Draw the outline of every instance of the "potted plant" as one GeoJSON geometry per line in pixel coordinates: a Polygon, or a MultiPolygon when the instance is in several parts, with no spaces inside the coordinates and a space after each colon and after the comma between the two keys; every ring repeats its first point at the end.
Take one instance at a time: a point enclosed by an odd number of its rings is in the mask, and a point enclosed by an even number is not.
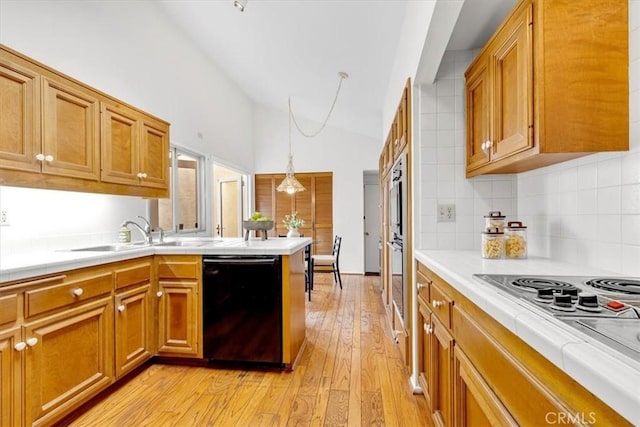
{"type": "Polygon", "coordinates": [[[300,237],[299,228],[304,225],[304,220],[297,217],[297,212],[295,212],[290,215],[285,215],[283,222],[288,230],[287,237],[300,237]]]}

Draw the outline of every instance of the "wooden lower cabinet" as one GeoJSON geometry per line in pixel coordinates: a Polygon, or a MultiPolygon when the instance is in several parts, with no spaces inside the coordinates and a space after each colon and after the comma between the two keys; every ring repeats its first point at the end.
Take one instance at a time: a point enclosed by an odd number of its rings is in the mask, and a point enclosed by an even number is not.
{"type": "Polygon", "coordinates": [[[514,426],[518,425],[494,393],[491,388],[477,371],[471,362],[459,347],[454,347],[454,426],[514,426]]]}
{"type": "Polygon", "coordinates": [[[113,304],[110,296],[34,321],[26,323],[23,327],[23,338],[28,345],[24,350],[25,394],[25,425],[50,425],[73,409],[108,386],[113,382],[113,304]]]}
{"type": "Polygon", "coordinates": [[[115,299],[115,361],[116,377],[118,378],[130,371],[152,357],[152,330],[151,323],[153,318],[151,311],[151,283],[145,284],[116,294],[115,299]]]}
{"type": "Polygon", "coordinates": [[[21,372],[22,356],[22,352],[15,349],[16,343],[20,342],[21,334],[21,330],[18,326],[0,333],[0,426],[17,426],[21,425],[22,415],[21,406],[23,390],[21,372]]]}
{"type": "Polygon", "coordinates": [[[156,294],[158,315],[158,354],[162,356],[183,357],[202,357],[203,353],[201,344],[202,326],[201,293],[202,256],[167,256],[157,258],[158,290],[156,294]]]}
{"type": "Polygon", "coordinates": [[[616,412],[512,333],[437,275],[418,262],[417,266],[419,283],[423,285],[418,292],[418,320],[423,332],[418,336],[418,379],[436,426],[533,426],[548,425],[550,420],[559,425],[588,425],[594,418],[597,425],[625,426],[630,424],[616,412]],[[431,302],[424,300],[427,294],[431,302]]]}
{"type": "Polygon", "coordinates": [[[440,321],[435,316],[431,316],[432,323],[431,338],[431,348],[430,367],[431,381],[430,385],[432,417],[436,426],[452,426],[453,414],[452,415],[453,403],[453,355],[454,341],[451,335],[440,321]]]}

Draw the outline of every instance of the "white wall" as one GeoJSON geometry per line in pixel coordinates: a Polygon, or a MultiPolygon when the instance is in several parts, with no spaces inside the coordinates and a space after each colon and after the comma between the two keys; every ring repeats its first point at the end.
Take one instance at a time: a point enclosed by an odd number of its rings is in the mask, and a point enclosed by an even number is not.
{"type": "Polygon", "coordinates": [[[484,222],[483,217],[490,211],[500,211],[510,220],[515,220],[517,211],[516,194],[516,180],[514,175],[489,175],[465,179],[465,166],[464,72],[476,53],[471,51],[447,51],[444,56],[434,84],[421,86],[415,96],[420,96],[419,111],[414,112],[414,118],[420,121],[415,126],[420,129],[416,156],[414,161],[417,174],[414,178],[415,189],[414,198],[418,201],[415,234],[417,240],[416,249],[480,249],[480,235],[484,222]],[[437,222],[437,204],[455,204],[456,222],[437,222]]]}
{"type": "MultiPolygon", "coordinates": [[[[292,134],[292,147],[293,161],[296,172],[333,172],[333,203],[334,233],[342,236],[340,267],[342,272],[363,273],[364,269],[363,217],[364,213],[363,170],[377,170],[380,146],[378,140],[332,127],[328,125],[320,135],[311,139],[304,138],[293,127],[292,134]]],[[[254,118],[255,156],[255,173],[282,173],[286,169],[288,152],[288,119],[286,111],[275,110],[264,106],[256,106],[254,118]]],[[[316,130],[320,124],[304,120],[298,120],[301,127],[308,133],[316,130]]],[[[281,221],[282,217],[274,220],[281,221]]]]}
{"type": "Polygon", "coordinates": [[[543,256],[584,265],[594,265],[627,275],[640,276],[640,158],[640,0],[630,0],[630,148],[629,152],[601,153],[516,175],[491,175],[465,180],[464,172],[463,72],[471,58],[471,52],[446,52],[435,84],[421,87],[420,110],[413,115],[420,120],[420,137],[416,138],[419,173],[416,177],[417,215],[417,248],[445,249],[450,248],[479,250],[482,216],[490,208],[505,211],[510,219],[520,219],[528,225],[529,253],[533,256],[543,256]],[[455,223],[436,223],[434,204],[438,203],[456,203],[458,217],[455,223]]]}
{"type": "MultiPolygon", "coordinates": [[[[95,1],[68,0],[4,1],[0,2],[0,42],[64,73],[170,122],[171,126],[171,140],[187,148],[222,159],[249,171],[253,169],[252,121],[252,102],[235,84],[197,50],[181,31],[175,28],[153,2],[95,1]]],[[[144,213],[145,200],[139,198],[5,188],[0,187],[0,207],[8,212],[11,218],[12,226],[0,228],[0,254],[21,252],[26,249],[55,247],[57,241],[64,246],[109,238],[119,227],[121,221],[144,213]]]]}

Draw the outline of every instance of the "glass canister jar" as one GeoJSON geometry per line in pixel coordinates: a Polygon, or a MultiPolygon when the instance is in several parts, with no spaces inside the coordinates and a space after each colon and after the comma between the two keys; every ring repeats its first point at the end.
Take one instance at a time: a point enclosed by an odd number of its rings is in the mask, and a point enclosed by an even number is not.
{"type": "Polygon", "coordinates": [[[485,229],[492,228],[498,228],[501,233],[504,229],[505,221],[505,216],[499,211],[490,211],[489,214],[484,216],[485,220],[485,229]]]}
{"type": "Polygon", "coordinates": [[[504,229],[505,249],[505,257],[512,259],[522,259],[527,258],[527,228],[521,221],[509,221],[504,229]]]}
{"type": "Polygon", "coordinates": [[[488,259],[501,259],[504,255],[504,232],[496,227],[487,227],[482,233],[482,257],[488,259]]]}

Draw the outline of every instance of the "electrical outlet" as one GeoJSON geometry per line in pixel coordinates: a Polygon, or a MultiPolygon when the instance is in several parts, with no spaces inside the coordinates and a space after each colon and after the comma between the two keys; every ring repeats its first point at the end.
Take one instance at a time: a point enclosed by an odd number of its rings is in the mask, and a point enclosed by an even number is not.
{"type": "Polygon", "coordinates": [[[0,210],[0,226],[8,226],[10,225],[7,211],[6,210],[2,210],[1,212],[0,210]]]}
{"type": "Polygon", "coordinates": [[[438,204],[438,208],[437,219],[438,222],[455,222],[455,204],[438,204]]]}

